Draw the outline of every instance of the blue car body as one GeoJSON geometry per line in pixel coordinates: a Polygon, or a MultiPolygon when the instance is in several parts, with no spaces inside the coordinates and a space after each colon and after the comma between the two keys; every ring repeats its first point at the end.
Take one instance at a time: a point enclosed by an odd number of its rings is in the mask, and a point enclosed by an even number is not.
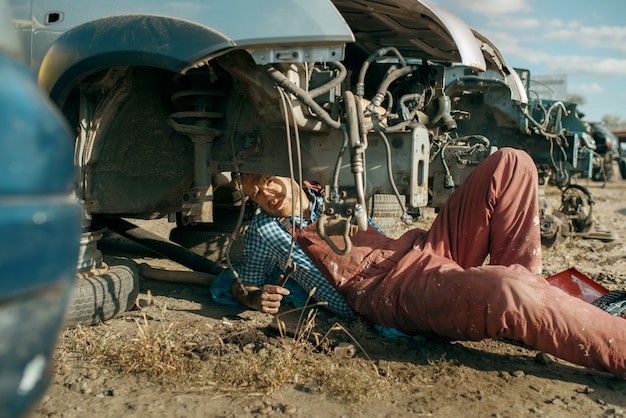
{"type": "Polygon", "coordinates": [[[81,210],[73,194],[75,179],[73,164],[73,148],[68,129],[58,111],[39,87],[30,69],[0,45],[0,75],[3,81],[0,88],[0,200],[0,417],[18,417],[26,415],[41,398],[49,384],[52,356],[75,280],[76,262],[80,240],[81,210]]]}

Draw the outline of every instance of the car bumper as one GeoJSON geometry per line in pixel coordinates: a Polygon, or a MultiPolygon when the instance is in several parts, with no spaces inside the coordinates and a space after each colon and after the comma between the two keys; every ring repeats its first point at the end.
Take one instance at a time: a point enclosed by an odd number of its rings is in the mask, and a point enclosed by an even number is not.
{"type": "Polygon", "coordinates": [[[80,233],[79,225],[80,211],[78,204],[66,195],[45,197],[0,197],[0,308],[0,389],[0,416],[22,416],[35,406],[49,385],[51,373],[51,362],[58,334],[63,324],[66,309],[75,280],[75,275],[80,233]]]}

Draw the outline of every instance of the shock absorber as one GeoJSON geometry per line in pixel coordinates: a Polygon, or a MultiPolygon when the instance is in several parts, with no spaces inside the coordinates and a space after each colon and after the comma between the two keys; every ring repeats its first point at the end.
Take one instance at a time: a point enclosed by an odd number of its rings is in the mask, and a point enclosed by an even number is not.
{"type": "Polygon", "coordinates": [[[177,131],[187,135],[194,144],[194,183],[192,189],[183,192],[181,217],[183,225],[191,225],[199,223],[213,223],[213,195],[211,174],[209,168],[213,140],[223,134],[220,124],[224,118],[224,113],[218,110],[223,101],[225,96],[224,90],[210,88],[215,84],[216,77],[210,68],[204,68],[175,76],[175,83],[181,89],[172,95],[172,102],[182,110],[172,113],[168,120],[169,125],[177,131]]]}

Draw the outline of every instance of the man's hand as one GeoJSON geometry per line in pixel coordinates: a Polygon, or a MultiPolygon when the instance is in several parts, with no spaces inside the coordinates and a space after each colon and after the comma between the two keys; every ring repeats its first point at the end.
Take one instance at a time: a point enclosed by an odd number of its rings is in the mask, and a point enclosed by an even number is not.
{"type": "Polygon", "coordinates": [[[290,294],[289,290],[283,287],[276,285],[264,285],[261,289],[259,293],[259,297],[258,308],[261,312],[267,313],[274,314],[278,313],[283,297],[290,294]]]}
{"type": "Polygon", "coordinates": [[[261,289],[252,285],[242,284],[235,282],[231,288],[231,293],[238,302],[250,308],[257,309],[262,312],[267,313],[274,314],[278,313],[283,297],[290,294],[289,290],[281,286],[273,284],[264,285],[261,289]]]}

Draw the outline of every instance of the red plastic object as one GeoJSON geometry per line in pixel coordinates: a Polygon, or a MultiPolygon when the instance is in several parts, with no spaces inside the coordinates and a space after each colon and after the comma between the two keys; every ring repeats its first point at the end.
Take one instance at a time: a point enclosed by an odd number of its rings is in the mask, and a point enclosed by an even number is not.
{"type": "Polygon", "coordinates": [[[572,296],[579,298],[590,303],[597,299],[608,292],[608,290],[598,283],[576,269],[572,267],[566,270],[549,277],[545,279],[552,285],[559,288],[572,296]]]}

